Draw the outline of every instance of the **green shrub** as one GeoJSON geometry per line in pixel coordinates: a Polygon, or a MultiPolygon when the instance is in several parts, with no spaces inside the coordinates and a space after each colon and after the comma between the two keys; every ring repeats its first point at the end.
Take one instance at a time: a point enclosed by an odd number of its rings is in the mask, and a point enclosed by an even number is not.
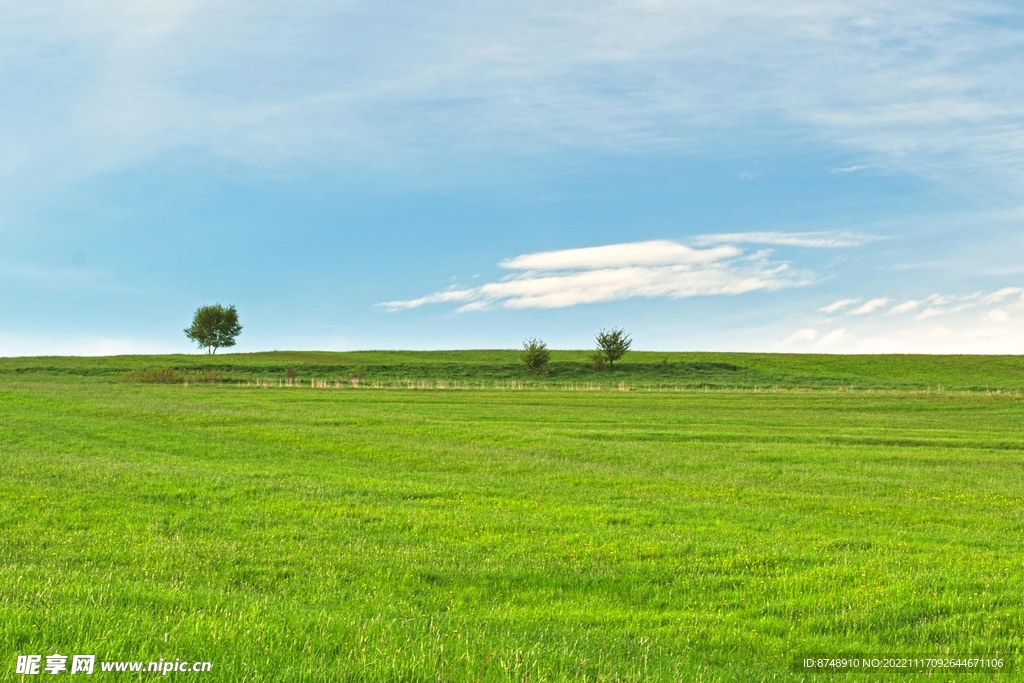
{"type": "Polygon", "coordinates": [[[523,342],[523,350],[520,355],[521,360],[526,366],[528,371],[535,374],[543,374],[547,372],[547,365],[550,359],[550,352],[545,343],[538,339],[532,338],[523,342]]]}
{"type": "Polygon", "coordinates": [[[601,330],[596,336],[597,350],[607,362],[609,367],[613,366],[615,360],[620,360],[630,348],[632,341],[622,328],[616,328],[609,331],[601,330]]]}

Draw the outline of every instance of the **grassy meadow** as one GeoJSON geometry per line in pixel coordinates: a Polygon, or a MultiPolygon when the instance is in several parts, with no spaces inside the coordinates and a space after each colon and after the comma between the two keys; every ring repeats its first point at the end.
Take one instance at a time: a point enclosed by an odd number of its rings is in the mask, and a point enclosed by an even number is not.
{"type": "MultiPolygon", "coordinates": [[[[612,370],[598,371],[587,362],[590,352],[554,352],[549,375],[528,376],[512,351],[445,352],[283,353],[140,357],[0,359],[0,650],[0,680],[37,680],[14,674],[17,654],[96,654],[98,660],[201,660],[213,662],[211,673],[170,673],[181,681],[708,681],[835,680],[838,675],[796,673],[791,664],[798,653],[1000,655],[1020,672],[1024,643],[1024,359],[1017,357],[631,353],[612,370]]],[[[992,674],[841,675],[844,680],[992,680],[992,674]]],[[[100,673],[98,679],[145,680],[155,674],[100,673]]]]}

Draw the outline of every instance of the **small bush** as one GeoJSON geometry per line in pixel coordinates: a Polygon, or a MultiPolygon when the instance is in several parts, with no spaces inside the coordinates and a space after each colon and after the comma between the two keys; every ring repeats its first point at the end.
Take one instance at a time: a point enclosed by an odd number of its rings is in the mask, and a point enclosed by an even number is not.
{"type": "Polygon", "coordinates": [[[528,371],[534,374],[545,374],[548,370],[546,367],[550,359],[550,352],[545,343],[538,339],[531,338],[523,342],[523,350],[519,357],[526,366],[528,371]]]}
{"type": "Polygon", "coordinates": [[[134,370],[124,373],[121,377],[122,381],[141,383],[159,383],[172,384],[181,383],[185,380],[185,376],[181,373],[171,368],[151,368],[142,370],[134,370]]]}
{"type": "Polygon", "coordinates": [[[623,357],[631,346],[632,341],[622,328],[616,328],[609,331],[601,330],[595,337],[598,351],[608,363],[609,367],[612,367],[615,361],[623,357]]]}
{"type": "Polygon", "coordinates": [[[595,369],[601,371],[605,369],[605,356],[600,352],[591,355],[591,360],[595,369]]]}

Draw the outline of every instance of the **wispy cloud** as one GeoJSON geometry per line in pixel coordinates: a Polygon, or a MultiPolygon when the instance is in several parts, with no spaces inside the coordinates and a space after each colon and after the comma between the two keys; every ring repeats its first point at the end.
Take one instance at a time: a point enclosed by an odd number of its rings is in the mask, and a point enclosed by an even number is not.
{"type": "Polygon", "coordinates": [[[822,337],[817,344],[820,347],[830,347],[841,343],[849,339],[850,335],[845,328],[840,328],[830,332],[822,337]]]}
{"type": "Polygon", "coordinates": [[[920,302],[927,307],[913,317],[915,321],[923,321],[934,317],[958,313],[965,310],[976,308],[980,305],[989,304],[1000,301],[1007,295],[1018,288],[1006,288],[998,292],[985,296],[977,292],[968,294],[952,295],[933,294],[925,298],[920,302]]]}
{"type": "Polygon", "coordinates": [[[1002,324],[1010,321],[1010,317],[1006,311],[999,309],[992,309],[982,316],[982,320],[987,323],[1002,324]]]}
{"type": "MultiPolygon", "coordinates": [[[[1011,286],[989,293],[934,294],[918,299],[910,299],[889,308],[883,316],[867,314],[884,310],[890,298],[884,297],[869,300],[845,318],[846,326],[822,335],[816,327],[801,327],[774,344],[776,348],[798,350],[826,349],[839,352],[993,353],[1017,353],[1024,345],[1024,287],[1011,286]],[[899,315],[916,312],[913,316],[899,315]]],[[[824,308],[834,311],[857,304],[862,299],[846,298],[824,308]]],[[[822,308],[807,317],[807,323],[820,325],[822,308]]]]}
{"type": "Polygon", "coordinates": [[[618,244],[527,254],[503,261],[499,265],[503,268],[517,270],[555,270],[612,268],[628,266],[683,265],[709,263],[737,256],[742,252],[738,248],[731,246],[700,250],[667,240],[654,240],[641,242],[618,244]]]}
{"type": "Polygon", "coordinates": [[[761,244],[781,246],[791,246],[809,248],[847,248],[860,246],[884,238],[879,236],[850,232],[744,232],[740,233],[724,233],[700,235],[689,241],[698,246],[707,246],[719,244],[761,244]]]}
{"type": "Polygon", "coordinates": [[[454,287],[415,299],[384,302],[377,305],[393,312],[438,303],[459,303],[458,313],[500,307],[513,309],[536,308],[558,308],[639,297],[656,298],[680,298],[714,295],[733,295],[757,291],[771,291],[810,284],[809,274],[792,271],[786,263],[769,261],[757,255],[746,256],[736,247],[696,249],[675,242],[660,240],[526,254],[501,262],[501,267],[519,272],[497,281],[470,288],[454,287]]]}
{"type": "Polygon", "coordinates": [[[923,310],[913,318],[917,321],[921,321],[938,316],[957,313],[970,307],[970,304],[960,304],[962,305],[951,307],[929,307],[923,310]]]}
{"type": "Polygon", "coordinates": [[[937,316],[941,315],[947,312],[946,309],[935,307],[930,307],[923,310],[913,318],[917,321],[922,321],[937,316]]]}
{"type": "Polygon", "coordinates": [[[819,334],[817,330],[812,328],[805,328],[794,331],[783,343],[785,345],[789,345],[802,342],[811,342],[818,338],[819,334]]]}
{"type": "Polygon", "coordinates": [[[833,313],[847,307],[857,303],[861,299],[846,298],[848,299],[841,299],[819,309],[819,311],[827,313],[833,313]]]}
{"type": "Polygon", "coordinates": [[[879,298],[871,299],[856,309],[850,312],[850,315],[862,315],[870,313],[888,304],[889,300],[888,298],[883,297],[879,298]]]}
{"type": "Polygon", "coordinates": [[[918,308],[920,302],[913,300],[909,300],[892,307],[887,313],[895,315],[912,311],[918,308]]]}
{"type": "Polygon", "coordinates": [[[856,0],[817,3],[806,0],[664,3],[519,2],[514,13],[463,0],[439,2],[420,12],[414,3],[295,3],[286,10],[241,1],[136,4],[121,0],[98,4],[82,0],[5,7],[4,46],[19,58],[4,61],[5,100],[18,115],[6,117],[0,167],[13,173],[40,158],[122,166],[171,149],[202,149],[262,166],[299,156],[390,165],[426,153],[445,163],[453,154],[562,145],[622,149],[708,146],[709,131],[752,129],[765,120],[854,151],[865,163],[834,170],[845,174],[875,164],[950,177],[968,166],[1019,179],[1021,171],[1022,58],[1019,5],[1001,1],[917,0],[889,4],[856,0]],[[225,42],[217,28],[231,25],[235,39],[225,42]],[[41,73],[53,87],[39,90],[41,73]]]}
{"type": "Polygon", "coordinates": [[[983,303],[999,302],[1010,296],[1018,295],[1022,295],[1021,298],[1024,299],[1024,288],[1018,287],[1007,287],[982,298],[983,303]]]}
{"type": "Polygon", "coordinates": [[[844,174],[856,172],[862,170],[869,168],[869,166],[865,165],[854,165],[854,166],[834,168],[830,169],[829,173],[834,175],[839,174],[844,174]]]}
{"type": "Polygon", "coordinates": [[[828,350],[851,339],[852,335],[844,328],[834,329],[822,335],[816,328],[803,328],[795,331],[787,338],[775,346],[781,348],[787,348],[796,347],[804,350],[817,349],[828,350]]]}

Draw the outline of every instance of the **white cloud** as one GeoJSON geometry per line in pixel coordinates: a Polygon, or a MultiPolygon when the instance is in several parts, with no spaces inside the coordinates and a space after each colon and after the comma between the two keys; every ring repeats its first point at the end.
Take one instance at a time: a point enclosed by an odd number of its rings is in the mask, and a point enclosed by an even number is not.
{"type": "Polygon", "coordinates": [[[844,328],[839,328],[823,336],[819,341],[817,345],[821,347],[829,347],[837,345],[850,339],[851,337],[850,333],[844,328]]]}
{"type": "Polygon", "coordinates": [[[741,253],[739,249],[731,246],[700,250],[667,240],[656,240],[643,242],[619,244],[527,254],[503,261],[499,264],[502,268],[521,270],[554,270],[611,268],[627,266],[680,265],[708,263],[736,256],[741,253]]]}
{"type": "Polygon", "coordinates": [[[691,239],[692,243],[699,246],[709,246],[717,244],[765,244],[781,246],[793,246],[809,248],[845,248],[861,246],[869,242],[884,239],[879,236],[848,232],[744,232],[740,233],[725,233],[701,235],[691,239]]]}
{"type": "Polygon", "coordinates": [[[888,312],[890,314],[899,314],[908,312],[914,310],[919,306],[919,302],[912,300],[908,300],[891,308],[888,312]]]}
{"type": "Polygon", "coordinates": [[[927,330],[920,336],[925,340],[945,340],[951,338],[953,335],[953,331],[945,326],[939,325],[935,327],[927,330]]]}
{"type": "Polygon", "coordinates": [[[841,309],[857,303],[861,299],[855,299],[850,298],[846,299],[841,299],[819,309],[819,311],[827,313],[833,313],[841,309]]]}
{"type": "Polygon", "coordinates": [[[848,352],[892,353],[994,353],[999,354],[1018,353],[1024,341],[1024,326],[978,324],[976,320],[969,323],[946,326],[942,325],[929,327],[923,326],[900,329],[877,330],[875,335],[841,349],[848,352]]]}
{"type": "MultiPolygon", "coordinates": [[[[919,312],[910,318],[893,315],[847,317],[845,327],[822,336],[812,335],[809,328],[792,333],[784,341],[776,342],[776,348],[798,343],[809,343],[832,352],[853,353],[1020,353],[1024,346],[1024,315],[1018,315],[1016,311],[1024,311],[1024,287],[1010,286],[991,293],[977,292],[958,294],[934,294],[918,299],[907,300],[889,309],[887,313],[919,312]],[[943,324],[936,325],[935,319],[941,316],[943,324]]],[[[836,310],[859,300],[850,298],[835,302],[836,310]]],[[[820,309],[807,315],[808,322],[820,320],[820,309]]],[[[861,308],[881,300],[877,299],[865,303],[861,308]]]]}
{"type": "Polygon", "coordinates": [[[938,306],[944,306],[956,300],[958,297],[951,295],[932,294],[923,300],[926,303],[938,306]]]}
{"type": "MultiPolygon", "coordinates": [[[[1024,307],[1024,287],[1007,287],[987,295],[976,293],[953,295],[935,293],[920,300],[910,299],[891,307],[887,312],[888,315],[897,315],[918,310],[923,305],[927,306],[913,318],[918,322],[942,315],[947,315],[982,306],[1002,302],[1009,297],[1020,295],[1020,300],[1006,304],[1011,308],[1024,307]]],[[[867,301],[856,309],[848,312],[850,316],[866,315],[885,307],[891,300],[887,297],[879,297],[867,301]]],[[[847,308],[861,301],[859,298],[844,298],[817,310],[826,313],[834,313],[842,309],[847,308]]],[[[1003,311],[998,311],[993,317],[984,319],[993,322],[1002,321],[1003,311]]]]}
{"type": "Polygon", "coordinates": [[[889,300],[888,298],[883,297],[879,298],[871,299],[855,310],[849,313],[851,315],[861,315],[870,313],[888,304],[889,300]]]}
{"type": "Polygon", "coordinates": [[[987,312],[982,318],[983,322],[998,324],[1009,322],[1010,318],[1008,314],[1003,309],[994,309],[987,312]]]}
{"type": "Polygon", "coordinates": [[[812,328],[805,328],[794,331],[783,343],[784,345],[788,345],[796,343],[813,342],[819,335],[818,331],[812,328]]]}
{"type": "Polygon", "coordinates": [[[438,303],[462,303],[457,311],[462,312],[501,307],[513,309],[536,308],[560,308],[583,304],[613,301],[636,297],[659,298],[679,298],[776,290],[810,284],[809,276],[791,271],[787,264],[756,257],[741,257],[741,252],[731,246],[700,250],[669,241],[651,241],[527,254],[501,262],[502,267],[520,271],[501,280],[470,288],[454,287],[415,299],[384,302],[378,305],[392,312],[438,303]]]}
{"type": "Polygon", "coordinates": [[[971,306],[968,304],[962,304],[962,305],[951,307],[936,306],[927,308],[922,311],[914,317],[914,321],[921,321],[938,316],[957,313],[971,306]]]}
{"type": "Polygon", "coordinates": [[[1024,293],[1024,288],[1018,287],[1006,287],[982,298],[982,301],[986,303],[1003,301],[1002,300],[1009,296],[1018,295],[1024,293]]]}
{"type": "Polygon", "coordinates": [[[856,172],[870,167],[866,165],[855,165],[853,166],[837,168],[830,169],[830,174],[843,174],[856,172]]]}

